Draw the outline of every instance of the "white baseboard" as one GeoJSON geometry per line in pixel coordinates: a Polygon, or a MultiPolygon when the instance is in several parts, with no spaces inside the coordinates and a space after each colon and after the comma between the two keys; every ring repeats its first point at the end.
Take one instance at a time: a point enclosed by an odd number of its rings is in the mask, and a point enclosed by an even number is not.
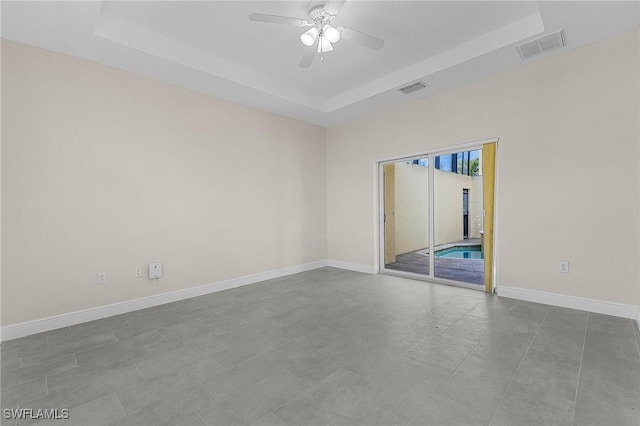
{"type": "Polygon", "coordinates": [[[340,261],[332,260],[327,260],[327,266],[342,269],[358,272],[370,274],[374,274],[378,273],[378,268],[375,266],[366,265],[340,261]]]}
{"type": "Polygon", "coordinates": [[[3,327],[0,330],[0,341],[14,339],[56,329],[151,307],[225,290],[311,270],[328,266],[328,262],[324,260],[315,262],[292,266],[284,268],[208,284],[117,303],[54,316],[3,327]]]}
{"type": "Polygon", "coordinates": [[[504,297],[556,306],[574,309],[637,320],[640,325],[640,314],[638,306],[597,300],[573,296],[564,295],[540,291],[504,286],[498,286],[497,291],[499,296],[504,297]]]}

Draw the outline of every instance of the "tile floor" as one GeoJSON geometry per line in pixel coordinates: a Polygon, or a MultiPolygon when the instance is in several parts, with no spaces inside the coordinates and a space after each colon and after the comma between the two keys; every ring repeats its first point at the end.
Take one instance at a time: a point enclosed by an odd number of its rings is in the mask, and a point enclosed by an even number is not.
{"type": "Polygon", "coordinates": [[[4,424],[117,425],[158,424],[181,425],[517,425],[636,425],[640,424],[640,360],[637,325],[630,320],[489,296],[480,292],[381,275],[368,275],[326,268],[1,343],[1,408],[70,409],[68,421],[1,420],[4,424]]]}

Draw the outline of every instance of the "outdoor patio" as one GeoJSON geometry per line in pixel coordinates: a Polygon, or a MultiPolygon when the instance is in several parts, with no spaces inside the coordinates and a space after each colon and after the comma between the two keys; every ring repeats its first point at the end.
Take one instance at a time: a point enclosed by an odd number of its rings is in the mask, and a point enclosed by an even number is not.
{"type": "MultiPolygon", "coordinates": [[[[484,259],[464,259],[435,257],[435,277],[451,280],[480,285],[484,285],[484,259]]],[[[429,275],[429,259],[430,255],[428,249],[422,249],[411,252],[402,254],[396,256],[396,262],[384,265],[388,269],[409,272],[424,275],[429,275]]],[[[474,245],[480,245],[480,239],[467,239],[461,241],[435,246],[437,251],[455,246],[474,245]]]]}

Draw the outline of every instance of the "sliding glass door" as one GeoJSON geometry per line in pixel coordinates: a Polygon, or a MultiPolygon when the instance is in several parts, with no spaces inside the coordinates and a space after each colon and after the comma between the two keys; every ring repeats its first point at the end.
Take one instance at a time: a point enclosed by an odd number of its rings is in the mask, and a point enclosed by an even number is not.
{"type": "Polygon", "coordinates": [[[424,275],[429,275],[430,268],[429,257],[429,225],[430,221],[429,194],[429,163],[428,158],[418,158],[385,164],[383,168],[384,190],[384,259],[385,267],[392,270],[409,272],[424,275]]]}
{"type": "Polygon", "coordinates": [[[434,183],[435,247],[434,253],[435,259],[434,277],[482,286],[484,285],[484,267],[481,238],[483,231],[482,174],[480,166],[482,150],[477,149],[440,155],[435,157],[434,183]]]}
{"type": "MultiPolygon", "coordinates": [[[[381,259],[384,265],[383,272],[395,273],[492,291],[491,274],[491,260],[487,262],[487,238],[484,231],[487,227],[486,208],[487,191],[493,198],[493,187],[488,191],[483,172],[487,162],[482,153],[491,145],[491,161],[495,150],[495,142],[463,149],[430,153],[419,157],[413,157],[380,163],[381,182],[381,259]],[[489,277],[484,273],[488,267],[489,277]]],[[[491,182],[493,186],[493,161],[491,162],[491,182]]],[[[493,221],[493,208],[491,208],[491,221],[493,221]]]]}

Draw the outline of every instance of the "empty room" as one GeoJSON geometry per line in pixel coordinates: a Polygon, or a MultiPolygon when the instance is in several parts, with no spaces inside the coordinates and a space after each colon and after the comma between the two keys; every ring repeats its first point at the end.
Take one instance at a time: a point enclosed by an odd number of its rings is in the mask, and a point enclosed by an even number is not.
{"type": "Polygon", "coordinates": [[[1,425],[558,425],[639,426],[640,420],[640,3],[636,1],[370,1],[366,0],[210,1],[1,1],[0,6],[0,252],[0,373],[1,425]]]}

